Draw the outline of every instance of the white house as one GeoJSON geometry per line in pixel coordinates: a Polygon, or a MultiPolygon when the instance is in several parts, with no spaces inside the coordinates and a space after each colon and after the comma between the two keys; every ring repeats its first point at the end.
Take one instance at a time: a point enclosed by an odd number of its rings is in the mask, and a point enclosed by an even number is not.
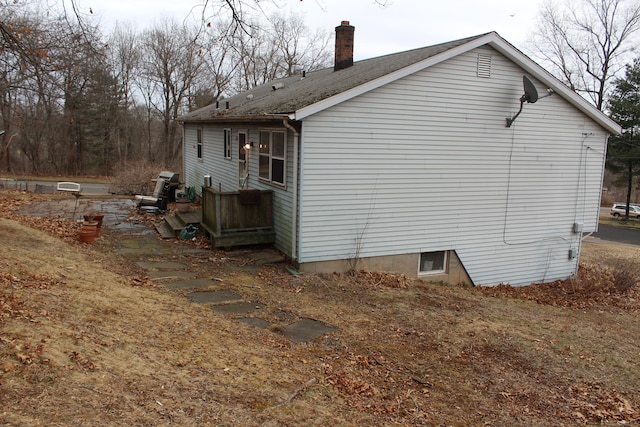
{"type": "Polygon", "coordinates": [[[413,277],[484,285],[510,284],[520,285],[564,279],[576,273],[583,236],[597,230],[601,189],[608,135],[621,132],[619,126],[494,32],[415,50],[353,62],[353,27],[346,21],[336,28],[336,67],[276,80],[181,117],[184,127],[184,169],[186,184],[201,188],[205,174],[212,177],[213,187],[226,193],[244,188],[272,190],[276,246],[304,272],[346,271],[352,268],[401,272],[413,277]],[[527,103],[523,75],[540,97],[535,103],[527,103]]]}

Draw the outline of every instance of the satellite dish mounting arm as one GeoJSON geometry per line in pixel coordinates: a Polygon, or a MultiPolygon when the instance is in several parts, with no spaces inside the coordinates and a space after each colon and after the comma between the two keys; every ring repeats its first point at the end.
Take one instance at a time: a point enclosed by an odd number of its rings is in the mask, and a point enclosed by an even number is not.
{"type": "Polygon", "coordinates": [[[526,99],[524,95],[520,98],[520,107],[518,112],[512,117],[511,118],[507,117],[506,120],[506,126],[507,128],[511,127],[511,125],[516,119],[520,114],[522,112],[524,103],[526,99]]]}
{"type": "Polygon", "coordinates": [[[506,127],[509,128],[516,119],[521,113],[525,102],[531,103],[535,103],[538,99],[538,94],[536,89],[534,85],[528,77],[523,75],[523,80],[524,94],[519,98],[520,103],[520,107],[518,112],[511,118],[506,118],[506,127]]]}

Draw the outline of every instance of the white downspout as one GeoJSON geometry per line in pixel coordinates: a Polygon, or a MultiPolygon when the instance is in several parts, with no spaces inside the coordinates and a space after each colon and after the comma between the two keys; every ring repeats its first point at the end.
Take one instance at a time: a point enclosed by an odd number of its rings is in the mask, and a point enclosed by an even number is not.
{"type": "Polygon", "coordinates": [[[295,128],[289,124],[288,119],[283,119],[283,125],[288,129],[292,131],[294,136],[294,144],[293,148],[294,152],[293,165],[293,177],[292,182],[293,182],[292,205],[292,219],[291,230],[292,240],[291,245],[292,259],[297,261],[297,227],[298,193],[298,176],[299,138],[299,134],[295,128]]]}

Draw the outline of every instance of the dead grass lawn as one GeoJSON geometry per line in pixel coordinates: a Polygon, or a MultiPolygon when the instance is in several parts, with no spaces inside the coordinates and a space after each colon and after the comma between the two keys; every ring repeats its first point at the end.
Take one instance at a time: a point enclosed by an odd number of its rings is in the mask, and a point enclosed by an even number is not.
{"type": "Polygon", "coordinates": [[[442,286],[384,274],[290,276],[282,266],[263,267],[241,264],[221,252],[212,251],[210,257],[180,259],[207,277],[217,278],[221,288],[237,291],[246,299],[265,303],[266,319],[275,324],[270,330],[258,329],[219,314],[152,283],[133,264],[109,252],[107,244],[91,247],[78,245],[70,235],[66,241],[0,217],[0,421],[6,425],[116,425],[309,426],[470,425],[509,426],[628,425],[640,421],[640,378],[637,374],[640,328],[637,287],[618,288],[612,271],[626,265],[635,281],[639,249],[588,244],[582,247],[587,276],[568,282],[516,291],[500,288],[492,290],[442,286]],[[280,335],[282,324],[308,316],[339,329],[310,343],[294,344],[280,335]]]}

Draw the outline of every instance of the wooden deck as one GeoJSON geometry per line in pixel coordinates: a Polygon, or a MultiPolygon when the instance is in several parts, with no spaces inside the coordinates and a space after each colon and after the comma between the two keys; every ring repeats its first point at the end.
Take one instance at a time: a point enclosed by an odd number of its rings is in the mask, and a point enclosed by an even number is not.
{"type": "Polygon", "coordinates": [[[218,192],[210,188],[203,188],[202,197],[202,218],[201,225],[209,235],[213,247],[229,247],[260,244],[269,244],[275,242],[275,232],[273,226],[272,201],[273,191],[245,190],[238,192],[218,192]]]}

